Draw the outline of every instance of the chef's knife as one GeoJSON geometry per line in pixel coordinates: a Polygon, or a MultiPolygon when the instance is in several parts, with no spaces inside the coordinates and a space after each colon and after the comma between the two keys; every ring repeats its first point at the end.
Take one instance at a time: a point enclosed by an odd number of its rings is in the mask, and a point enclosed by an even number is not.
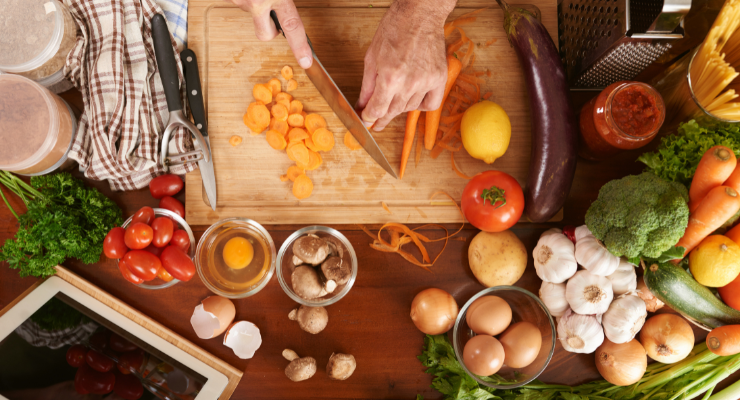
{"type": "MultiPolygon", "coordinates": [[[[311,47],[313,56],[313,62],[310,68],[306,69],[306,74],[327,102],[331,108],[345,126],[376,163],[382,167],[389,174],[398,180],[398,177],[372,135],[364,125],[361,119],[321,63],[318,58],[308,37],[307,38],[308,42],[311,47]]],[[[282,32],[281,26],[274,11],[270,11],[270,15],[278,31],[282,32]]]]}
{"type": "MultiPolygon", "coordinates": [[[[180,53],[182,64],[184,69],[188,100],[194,123],[201,133],[210,150],[210,143],[207,131],[207,123],[196,55],[192,50],[186,49],[180,53]]],[[[216,209],[217,194],[213,160],[212,159],[208,162],[201,158],[198,162],[204,188],[208,202],[212,209],[216,209]]],[[[196,141],[196,149],[198,148],[196,141]]]]}

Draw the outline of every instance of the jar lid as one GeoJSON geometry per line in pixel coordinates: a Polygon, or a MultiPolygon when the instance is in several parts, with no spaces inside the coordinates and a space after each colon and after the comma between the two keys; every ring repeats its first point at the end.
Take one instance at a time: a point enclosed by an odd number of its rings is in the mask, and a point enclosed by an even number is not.
{"type": "Polygon", "coordinates": [[[17,75],[3,74],[0,78],[0,109],[0,162],[0,169],[14,171],[26,169],[35,165],[41,161],[49,154],[56,143],[59,132],[59,110],[51,94],[44,88],[31,80],[17,75]]]}
{"type": "Polygon", "coordinates": [[[15,73],[19,73],[33,70],[41,66],[51,58],[58,50],[61,44],[64,31],[64,17],[61,4],[54,0],[1,0],[0,5],[0,57],[0,70],[15,73]]]}

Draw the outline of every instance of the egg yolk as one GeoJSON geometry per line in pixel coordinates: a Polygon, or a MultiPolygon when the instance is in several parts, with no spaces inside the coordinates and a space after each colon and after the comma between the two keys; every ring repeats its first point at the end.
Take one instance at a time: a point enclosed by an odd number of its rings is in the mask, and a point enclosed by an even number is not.
{"type": "Polygon", "coordinates": [[[233,269],[240,269],[244,268],[250,264],[254,255],[254,249],[251,243],[246,239],[242,237],[234,237],[229,240],[224,247],[223,252],[223,259],[227,266],[233,269]]]}

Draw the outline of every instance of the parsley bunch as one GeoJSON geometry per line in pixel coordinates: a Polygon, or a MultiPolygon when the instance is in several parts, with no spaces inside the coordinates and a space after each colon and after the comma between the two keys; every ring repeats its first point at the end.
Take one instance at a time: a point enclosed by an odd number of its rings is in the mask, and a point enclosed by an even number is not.
{"type": "Polygon", "coordinates": [[[26,214],[20,215],[16,214],[1,191],[2,198],[19,221],[19,228],[14,239],[8,239],[3,246],[0,255],[0,261],[7,261],[11,268],[20,270],[21,277],[30,276],[45,277],[55,273],[54,267],[71,258],[76,258],[87,264],[95,263],[99,260],[105,236],[112,227],[120,226],[123,220],[120,208],[112,201],[95,189],[86,187],[80,180],[73,177],[68,173],[59,173],[31,178],[30,185],[6,171],[0,171],[0,183],[20,197],[28,208],[26,214]]]}

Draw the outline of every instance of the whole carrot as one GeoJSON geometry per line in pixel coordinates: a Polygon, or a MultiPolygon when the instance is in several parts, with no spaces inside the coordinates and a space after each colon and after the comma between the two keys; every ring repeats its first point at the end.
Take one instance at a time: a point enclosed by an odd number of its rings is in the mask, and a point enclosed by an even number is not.
{"type": "Polygon", "coordinates": [[[399,175],[401,180],[403,177],[413,144],[417,126],[417,123],[421,112],[418,110],[407,112],[407,118],[402,152],[402,156],[399,175]]]}
{"type": "MultiPolygon", "coordinates": [[[[689,210],[692,212],[696,209],[701,201],[711,189],[721,185],[730,178],[737,165],[737,160],[732,150],[724,146],[719,145],[713,147],[706,151],[698,165],[692,181],[689,193],[689,210]]],[[[732,185],[725,185],[731,187],[736,188],[732,185]]]]}
{"type": "Polygon", "coordinates": [[[729,186],[731,187],[740,193],[740,164],[737,165],[729,177],[723,184],[723,186],[729,186]]]}
{"type": "Polygon", "coordinates": [[[686,248],[684,257],[705,238],[717,229],[740,210],[740,197],[737,191],[730,187],[726,186],[719,186],[710,190],[709,192],[690,216],[688,225],[683,236],[675,246],[686,248]]]}
{"type": "Polygon", "coordinates": [[[439,126],[443,105],[462,68],[462,63],[453,55],[448,55],[447,57],[448,75],[443,98],[439,108],[433,111],[428,111],[426,114],[426,120],[424,144],[427,150],[432,150],[436,140],[437,131],[439,126]]]}
{"type": "Polygon", "coordinates": [[[713,329],[706,338],[706,343],[709,350],[720,356],[728,356],[740,353],[740,325],[726,325],[713,329]]]}

